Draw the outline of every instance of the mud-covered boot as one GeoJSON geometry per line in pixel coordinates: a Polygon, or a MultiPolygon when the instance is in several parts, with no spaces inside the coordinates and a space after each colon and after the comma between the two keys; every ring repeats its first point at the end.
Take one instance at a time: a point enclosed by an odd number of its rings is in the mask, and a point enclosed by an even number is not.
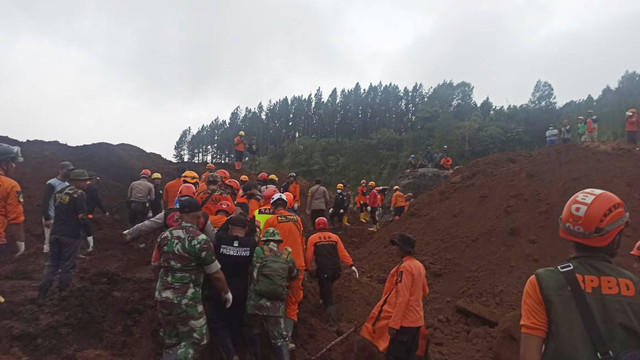
{"type": "Polygon", "coordinates": [[[288,347],[289,350],[294,350],[296,347],[294,343],[292,338],[293,330],[295,325],[295,321],[289,317],[285,317],[285,326],[287,333],[288,337],[290,340],[288,347]]]}
{"type": "Polygon", "coordinates": [[[277,360],[291,360],[289,348],[289,344],[284,344],[282,345],[276,346],[275,345],[274,350],[276,357],[277,360]]]}
{"type": "Polygon", "coordinates": [[[344,215],[342,219],[342,224],[345,226],[350,226],[350,224],[348,222],[348,216],[346,215],[344,215]]]}
{"type": "Polygon", "coordinates": [[[338,316],[337,309],[336,305],[332,305],[328,307],[327,307],[325,311],[326,322],[328,327],[331,331],[337,331],[338,320],[338,316]]]}
{"type": "Polygon", "coordinates": [[[363,212],[361,213],[360,214],[360,222],[365,223],[366,223],[366,219],[365,216],[366,216],[364,212],[363,212]]]}

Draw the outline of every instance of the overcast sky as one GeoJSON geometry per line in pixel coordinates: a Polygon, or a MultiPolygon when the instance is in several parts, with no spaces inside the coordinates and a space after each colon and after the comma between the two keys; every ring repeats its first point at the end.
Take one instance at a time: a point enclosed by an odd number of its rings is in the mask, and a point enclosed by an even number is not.
{"type": "Polygon", "coordinates": [[[255,107],[259,101],[312,92],[322,86],[326,96],[333,87],[351,87],[356,83],[394,82],[403,87],[421,81],[427,88],[443,80],[470,81],[475,87],[476,101],[488,96],[497,104],[519,104],[527,100],[537,78],[552,82],[559,102],[585,97],[589,92],[596,97],[606,84],[614,85],[625,70],[640,70],[640,1],[536,0],[474,1],[434,0],[344,1],[314,0],[207,1],[57,0],[0,0],[0,133],[20,140],[33,139],[56,140],[74,145],[97,142],[130,143],[169,158],[180,131],[190,125],[196,127],[218,116],[226,118],[236,105],[255,107]]]}

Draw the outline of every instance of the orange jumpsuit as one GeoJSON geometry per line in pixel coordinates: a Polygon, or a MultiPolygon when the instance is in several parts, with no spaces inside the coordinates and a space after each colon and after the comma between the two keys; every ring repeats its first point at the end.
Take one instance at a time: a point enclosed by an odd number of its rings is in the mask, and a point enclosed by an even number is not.
{"type": "Polygon", "coordinates": [[[0,169],[0,244],[6,244],[5,230],[8,225],[20,224],[24,222],[23,197],[21,189],[19,185],[16,181],[5,176],[3,172],[0,169]]]}
{"type": "Polygon", "coordinates": [[[360,333],[363,337],[370,341],[382,352],[386,352],[390,339],[388,328],[397,329],[401,327],[424,327],[424,313],[422,300],[428,295],[429,291],[426,279],[426,271],[423,265],[411,255],[404,257],[401,264],[393,268],[386,281],[382,298],[371,312],[360,333]]]}
{"type": "Polygon", "coordinates": [[[174,203],[178,193],[179,189],[183,184],[181,179],[179,178],[171,181],[166,184],[164,188],[163,196],[163,200],[167,209],[171,209],[174,208],[174,203]]]}
{"type": "MultiPolygon", "coordinates": [[[[302,223],[299,217],[283,209],[279,209],[275,214],[266,220],[263,229],[274,228],[278,230],[283,241],[280,245],[280,249],[287,247],[291,249],[291,255],[297,266],[301,270],[306,268],[304,254],[305,242],[302,223]]],[[[297,322],[298,317],[298,305],[303,297],[303,292],[302,283],[304,275],[304,271],[300,271],[299,277],[289,283],[286,300],[286,316],[297,322]]]]}
{"type": "Polygon", "coordinates": [[[293,200],[295,206],[296,202],[298,206],[299,207],[301,203],[300,200],[300,185],[296,182],[294,182],[289,185],[289,191],[293,196],[294,202],[293,200]]]}

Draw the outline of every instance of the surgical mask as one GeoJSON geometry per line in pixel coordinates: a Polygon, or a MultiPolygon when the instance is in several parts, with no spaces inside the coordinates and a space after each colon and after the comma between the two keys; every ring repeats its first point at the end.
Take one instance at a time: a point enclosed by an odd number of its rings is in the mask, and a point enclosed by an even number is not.
{"type": "Polygon", "coordinates": [[[342,193],[342,190],[337,190],[337,193],[342,193]]]}

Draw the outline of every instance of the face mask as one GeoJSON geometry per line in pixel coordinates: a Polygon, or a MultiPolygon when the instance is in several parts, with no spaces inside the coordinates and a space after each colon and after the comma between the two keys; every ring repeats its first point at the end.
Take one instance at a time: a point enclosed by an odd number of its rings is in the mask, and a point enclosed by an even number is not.
{"type": "Polygon", "coordinates": [[[337,190],[337,193],[342,193],[342,190],[337,190]]]}

